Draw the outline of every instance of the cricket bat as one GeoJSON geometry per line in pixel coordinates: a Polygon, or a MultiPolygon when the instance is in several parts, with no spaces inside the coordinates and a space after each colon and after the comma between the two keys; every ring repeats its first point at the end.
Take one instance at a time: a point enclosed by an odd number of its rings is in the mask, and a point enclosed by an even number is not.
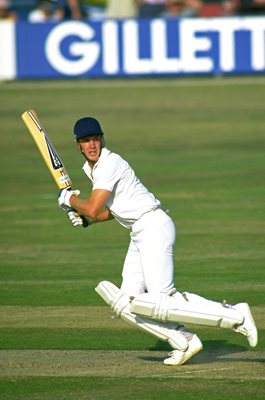
{"type": "Polygon", "coordinates": [[[37,146],[46,164],[58,187],[60,189],[71,187],[72,183],[70,178],[63,163],[58,154],[55,148],[47,135],[35,111],[33,110],[29,110],[22,113],[22,118],[37,146]]]}
{"type": "MultiPolygon", "coordinates": [[[[72,182],[69,176],[63,163],[56,150],[44,129],[35,111],[33,110],[27,110],[22,114],[22,118],[37,146],[46,164],[59,189],[71,188],[72,182]]],[[[82,216],[83,223],[83,227],[88,227],[88,221],[82,216]]]]}

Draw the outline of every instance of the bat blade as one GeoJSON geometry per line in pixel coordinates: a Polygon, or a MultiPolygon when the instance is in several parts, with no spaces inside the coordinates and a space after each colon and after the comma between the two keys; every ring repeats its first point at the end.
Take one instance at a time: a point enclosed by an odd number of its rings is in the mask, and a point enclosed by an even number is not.
{"type": "Polygon", "coordinates": [[[40,122],[39,118],[34,110],[26,110],[22,115],[22,119],[27,127],[29,132],[34,140],[47,166],[57,185],[59,189],[69,188],[72,184],[72,183],[64,165],[57,152],[40,122]]]}

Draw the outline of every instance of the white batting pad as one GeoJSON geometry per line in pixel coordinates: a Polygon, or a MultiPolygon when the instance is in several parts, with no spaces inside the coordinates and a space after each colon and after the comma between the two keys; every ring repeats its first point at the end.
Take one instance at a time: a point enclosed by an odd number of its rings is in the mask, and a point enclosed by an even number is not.
{"type": "Polygon", "coordinates": [[[161,340],[170,344],[172,348],[177,350],[186,351],[188,347],[188,340],[181,332],[177,331],[179,324],[177,323],[166,323],[166,324],[138,315],[132,314],[130,311],[130,305],[128,305],[123,311],[121,315],[122,319],[134,325],[138,328],[155,336],[161,340]]]}
{"type": "Polygon", "coordinates": [[[137,327],[138,328],[155,336],[161,340],[169,343],[173,349],[184,351],[188,348],[188,340],[180,331],[176,331],[180,324],[176,323],[167,323],[165,324],[139,315],[135,315],[130,312],[131,304],[131,299],[112,283],[107,281],[101,281],[95,289],[95,290],[102,298],[114,311],[116,315],[121,317],[125,321],[137,327]]]}
{"type": "Polygon", "coordinates": [[[131,312],[134,314],[141,315],[153,319],[165,322],[175,322],[187,323],[210,326],[220,326],[218,327],[233,329],[233,327],[243,322],[243,314],[230,306],[225,306],[220,303],[205,299],[200,296],[186,292],[182,294],[177,292],[171,296],[166,293],[162,293],[156,296],[147,293],[139,295],[132,300],[131,307],[131,312]]]}
{"type": "Polygon", "coordinates": [[[115,297],[119,294],[120,290],[119,288],[112,283],[107,281],[101,281],[97,286],[95,289],[95,290],[109,306],[112,302],[115,297]]]}

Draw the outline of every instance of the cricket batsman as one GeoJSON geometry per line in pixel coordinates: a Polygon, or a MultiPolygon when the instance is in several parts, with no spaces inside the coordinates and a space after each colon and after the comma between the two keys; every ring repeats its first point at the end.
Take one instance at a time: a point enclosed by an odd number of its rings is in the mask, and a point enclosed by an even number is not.
{"type": "Polygon", "coordinates": [[[84,216],[90,225],[114,219],[130,231],[130,242],[122,272],[122,283],[120,288],[107,281],[100,282],[95,290],[111,308],[116,315],[126,321],[168,343],[173,348],[164,361],[164,365],[182,365],[203,348],[200,338],[183,324],[213,326],[229,329],[245,335],[251,347],[256,347],[258,340],[258,334],[248,303],[240,303],[233,305],[216,302],[188,292],[180,293],[174,285],[173,276],[174,272],[173,251],[176,236],[174,223],[168,214],[162,209],[160,201],[142,184],[129,164],[119,155],[106,148],[102,129],[98,121],[91,117],[83,117],[74,124],[74,135],[78,148],[85,159],[83,170],[92,183],[92,190],[88,199],[80,199],[79,191],[68,188],[60,191],[58,200],[60,208],[66,210],[73,226],[83,225],[83,219],[79,216],[84,216]]]}

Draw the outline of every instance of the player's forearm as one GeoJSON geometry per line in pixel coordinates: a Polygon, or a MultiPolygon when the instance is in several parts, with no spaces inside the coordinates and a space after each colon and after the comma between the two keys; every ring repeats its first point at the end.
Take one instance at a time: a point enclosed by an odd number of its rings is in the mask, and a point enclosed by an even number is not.
{"type": "Polygon", "coordinates": [[[90,223],[102,222],[107,221],[113,219],[113,218],[109,210],[105,207],[103,207],[99,208],[92,203],[89,199],[87,200],[80,199],[79,197],[73,195],[70,199],[70,203],[73,208],[81,215],[85,216],[85,217],[89,222],[90,223]]]}
{"type": "Polygon", "coordinates": [[[100,212],[97,216],[94,222],[96,223],[99,222],[104,222],[106,221],[113,220],[113,217],[109,210],[106,208],[100,212]]]}

